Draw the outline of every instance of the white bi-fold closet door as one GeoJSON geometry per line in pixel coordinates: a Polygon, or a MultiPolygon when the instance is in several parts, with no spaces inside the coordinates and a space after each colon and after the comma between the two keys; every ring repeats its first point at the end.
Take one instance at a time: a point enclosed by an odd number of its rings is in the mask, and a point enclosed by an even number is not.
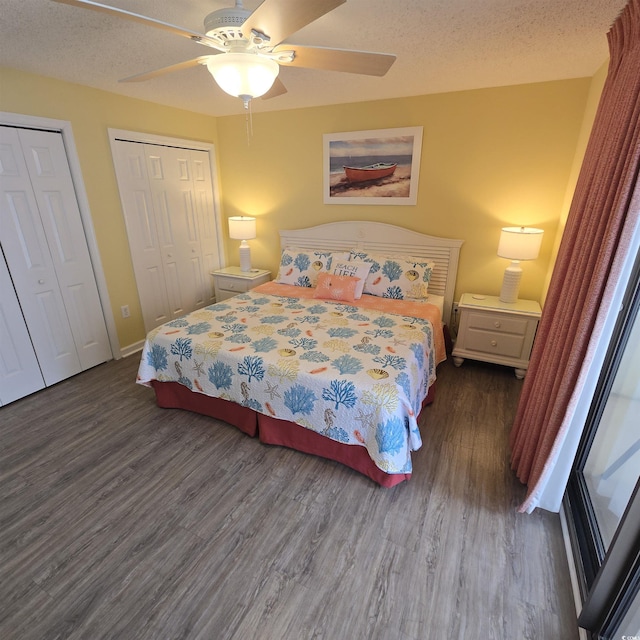
{"type": "Polygon", "coordinates": [[[0,130],[0,244],[2,251],[2,295],[3,330],[0,341],[0,403],[5,404],[40,388],[42,381],[46,387],[112,358],[106,326],[62,136],[57,132],[2,126],[0,130]],[[39,376],[33,369],[33,356],[38,362],[39,376]],[[31,384],[17,381],[31,377],[31,384]]]}
{"type": "Polygon", "coordinates": [[[3,255],[0,255],[0,405],[6,404],[44,388],[45,384],[38,362],[11,278],[3,255]]]}
{"type": "Polygon", "coordinates": [[[221,263],[211,170],[208,151],[138,142],[117,138],[112,141],[112,149],[140,302],[146,330],[150,330],[163,323],[216,301],[213,282],[209,272],[218,268],[221,263]]]}

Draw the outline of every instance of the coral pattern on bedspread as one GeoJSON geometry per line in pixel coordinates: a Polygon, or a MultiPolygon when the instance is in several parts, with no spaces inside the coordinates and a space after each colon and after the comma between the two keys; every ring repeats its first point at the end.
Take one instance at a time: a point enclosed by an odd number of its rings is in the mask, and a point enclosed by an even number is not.
{"type": "Polygon", "coordinates": [[[395,314],[345,303],[268,294],[254,290],[192,313],[158,327],[147,335],[137,381],[149,387],[151,380],[179,382],[193,391],[232,401],[261,413],[297,423],[336,441],[365,447],[374,463],[386,473],[411,473],[411,452],[419,448],[422,442],[416,419],[429,387],[435,380],[437,360],[433,346],[432,323],[426,318],[395,314]]]}

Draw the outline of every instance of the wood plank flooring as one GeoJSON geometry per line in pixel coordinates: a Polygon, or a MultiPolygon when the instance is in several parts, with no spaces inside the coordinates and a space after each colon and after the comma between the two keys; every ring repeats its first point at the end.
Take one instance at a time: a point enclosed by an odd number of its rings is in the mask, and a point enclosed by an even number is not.
{"type": "Polygon", "coordinates": [[[422,449],[414,454],[414,478],[392,489],[383,489],[339,464],[281,448],[263,445],[232,427],[199,415],[157,408],[151,391],[134,383],[138,360],[135,356],[103,365],[0,409],[0,635],[3,640],[79,639],[372,640],[576,640],[578,635],[559,517],[551,513],[517,514],[525,490],[510,472],[506,442],[521,385],[510,369],[468,361],[458,370],[447,361],[439,369],[436,401],[421,414],[422,449]]]}

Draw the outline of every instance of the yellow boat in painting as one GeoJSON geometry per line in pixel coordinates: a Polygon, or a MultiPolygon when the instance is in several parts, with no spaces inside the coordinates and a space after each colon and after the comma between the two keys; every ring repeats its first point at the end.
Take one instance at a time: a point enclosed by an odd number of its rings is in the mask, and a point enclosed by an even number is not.
{"type": "Polygon", "coordinates": [[[378,179],[392,175],[397,167],[397,163],[389,163],[379,162],[367,166],[359,167],[343,166],[347,178],[349,182],[360,182],[378,179]]]}

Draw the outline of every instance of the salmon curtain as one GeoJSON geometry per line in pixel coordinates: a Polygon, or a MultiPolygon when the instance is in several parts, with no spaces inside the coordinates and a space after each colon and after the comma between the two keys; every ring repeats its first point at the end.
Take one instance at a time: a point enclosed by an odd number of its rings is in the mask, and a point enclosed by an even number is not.
{"type": "Polygon", "coordinates": [[[619,268],[620,254],[630,243],[631,218],[638,217],[637,203],[632,203],[632,195],[637,182],[640,162],[640,0],[630,0],[608,33],[610,60],[608,72],[568,217],[510,438],[512,468],[520,480],[527,485],[527,496],[518,511],[531,512],[535,508],[558,459],[558,453],[566,436],[575,408],[575,399],[584,385],[585,373],[594,354],[603,309],[611,302],[611,284],[619,268]]]}

